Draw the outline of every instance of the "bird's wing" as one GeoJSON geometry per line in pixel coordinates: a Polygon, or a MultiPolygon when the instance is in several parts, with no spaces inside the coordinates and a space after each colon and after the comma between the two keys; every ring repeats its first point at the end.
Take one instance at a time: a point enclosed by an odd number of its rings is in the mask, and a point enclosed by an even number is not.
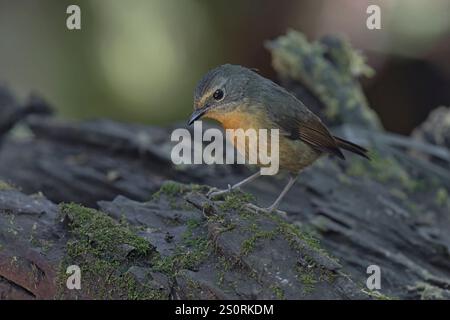
{"type": "Polygon", "coordinates": [[[275,125],[280,129],[280,133],[293,140],[301,140],[317,150],[335,155],[344,160],[344,156],[339,148],[336,141],[320,119],[308,109],[299,101],[296,99],[293,101],[285,101],[286,104],[271,105],[269,108],[269,117],[275,125]]]}

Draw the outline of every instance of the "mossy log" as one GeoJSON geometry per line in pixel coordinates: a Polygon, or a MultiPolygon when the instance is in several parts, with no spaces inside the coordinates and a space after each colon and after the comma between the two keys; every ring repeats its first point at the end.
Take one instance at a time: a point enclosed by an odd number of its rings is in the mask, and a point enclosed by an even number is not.
{"type": "MultiPolygon", "coordinates": [[[[250,174],[253,169],[243,166],[204,165],[174,166],[170,159],[170,131],[179,125],[164,128],[122,123],[106,120],[71,122],[54,118],[43,101],[34,99],[24,105],[19,105],[4,87],[0,87],[0,136],[3,142],[0,153],[0,298],[59,299],[63,298],[108,299],[227,299],[283,299],[450,298],[450,157],[447,149],[435,144],[383,132],[364,98],[351,108],[353,120],[349,118],[346,101],[350,97],[363,97],[354,72],[344,68],[346,59],[330,63],[333,53],[322,57],[314,50],[303,50],[301,60],[319,61],[323,68],[333,71],[333,81],[325,82],[326,90],[315,91],[311,86],[322,69],[305,75],[310,79],[290,77],[300,72],[282,73],[281,77],[290,89],[326,117],[327,101],[317,96],[322,93],[332,95],[340,87],[351,95],[340,95],[327,122],[338,125],[331,130],[371,149],[372,161],[367,162],[348,155],[346,162],[324,157],[302,174],[297,185],[289,192],[281,208],[288,216],[250,213],[243,205],[248,201],[263,206],[274,200],[284,183],[282,177],[264,177],[241,192],[232,193],[223,199],[212,201],[205,196],[210,186],[224,187],[250,174]],[[82,270],[81,290],[69,290],[66,286],[66,267],[77,264],[82,270]],[[366,288],[367,266],[376,264],[381,268],[381,289],[373,292],[366,288]],[[370,123],[365,129],[354,125],[358,121],[370,123]]],[[[362,66],[350,70],[366,70],[362,66]]],[[[300,48],[309,43],[300,41],[300,48]]],[[[340,39],[331,42],[335,47],[340,39]]]]}

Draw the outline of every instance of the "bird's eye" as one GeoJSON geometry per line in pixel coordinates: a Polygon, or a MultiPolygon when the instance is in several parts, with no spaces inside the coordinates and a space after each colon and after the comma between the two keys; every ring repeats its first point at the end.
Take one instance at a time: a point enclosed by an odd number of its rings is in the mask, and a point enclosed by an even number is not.
{"type": "Polygon", "coordinates": [[[224,91],[220,89],[218,89],[214,92],[213,97],[214,99],[218,101],[222,99],[224,96],[224,91]]]}

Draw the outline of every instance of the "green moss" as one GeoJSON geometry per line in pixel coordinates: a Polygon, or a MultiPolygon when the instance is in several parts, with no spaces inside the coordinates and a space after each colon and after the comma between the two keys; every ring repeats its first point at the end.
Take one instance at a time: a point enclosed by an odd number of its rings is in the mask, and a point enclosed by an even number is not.
{"type": "MultiPolygon", "coordinates": [[[[318,250],[322,251],[319,240],[310,233],[305,230],[300,231],[298,227],[292,224],[287,223],[276,214],[272,214],[260,213],[272,220],[278,225],[272,230],[262,230],[258,225],[256,221],[257,216],[249,212],[244,205],[254,200],[252,195],[235,191],[234,191],[226,195],[224,202],[220,205],[220,209],[225,210],[233,210],[238,212],[242,218],[249,220],[249,224],[244,230],[251,234],[251,237],[243,241],[241,245],[241,255],[248,255],[255,247],[258,241],[262,239],[273,239],[277,234],[281,234],[288,242],[294,246],[296,246],[296,239],[301,239],[312,248],[318,250]]],[[[225,219],[222,217],[219,223],[224,223],[225,219]]],[[[218,219],[216,216],[212,219],[218,219]]],[[[299,248],[293,248],[297,250],[299,248]]]]}
{"type": "Polygon", "coordinates": [[[444,299],[444,295],[443,294],[444,290],[440,288],[424,282],[417,282],[414,286],[410,286],[409,285],[408,290],[418,292],[421,300],[440,300],[444,299]]]}
{"type": "Polygon", "coordinates": [[[368,170],[367,166],[361,161],[357,160],[353,160],[355,161],[351,161],[350,165],[347,168],[346,173],[353,176],[363,176],[367,174],[367,170],[368,170]]]}
{"type": "Polygon", "coordinates": [[[298,240],[302,241],[309,247],[318,253],[330,259],[334,260],[336,259],[332,257],[320,246],[320,242],[312,232],[307,230],[302,230],[297,226],[286,222],[279,217],[275,215],[271,218],[278,223],[277,232],[283,236],[289,244],[293,250],[301,252],[305,261],[304,265],[299,265],[295,266],[298,281],[302,284],[304,293],[308,293],[313,291],[317,283],[322,281],[333,282],[336,276],[337,275],[321,266],[318,266],[311,257],[304,253],[304,249],[301,245],[298,240]]]}
{"type": "Polygon", "coordinates": [[[159,191],[154,194],[155,197],[159,197],[162,193],[170,197],[174,197],[179,195],[183,193],[186,189],[186,185],[172,181],[165,181],[162,185],[159,191]]]}
{"type": "Polygon", "coordinates": [[[188,245],[192,245],[196,242],[196,238],[194,238],[193,233],[195,229],[201,225],[201,221],[197,219],[192,219],[194,218],[187,220],[187,230],[183,233],[182,237],[185,244],[188,245]]]}
{"type": "Polygon", "coordinates": [[[297,276],[298,281],[302,284],[304,293],[306,294],[314,291],[317,283],[324,282],[333,283],[338,275],[320,265],[317,265],[315,261],[311,258],[307,256],[304,256],[305,262],[301,265],[297,265],[295,269],[297,276]]]}
{"type": "Polygon", "coordinates": [[[415,202],[411,201],[406,201],[405,203],[407,208],[413,213],[418,213],[420,208],[419,207],[415,202]]]}
{"type": "Polygon", "coordinates": [[[393,188],[392,190],[391,188],[391,194],[398,199],[404,201],[408,200],[408,197],[406,193],[401,190],[397,188],[393,188]]]}
{"type": "MultiPolygon", "coordinates": [[[[305,292],[312,291],[316,283],[324,281],[333,281],[335,275],[324,268],[313,263],[311,259],[305,255],[305,246],[329,257],[325,251],[320,246],[319,240],[310,232],[306,230],[301,230],[298,226],[288,223],[275,214],[261,212],[257,216],[243,206],[253,200],[252,196],[238,191],[234,191],[224,196],[224,201],[217,205],[221,212],[233,211],[239,214],[242,224],[240,232],[250,236],[241,242],[240,255],[244,256],[250,254],[262,240],[271,240],[278,236],[287,241],[293,250],[300,254],[309,261],[304,269],[299,268],[297,278],[303,285],[305,292]],[[259,219],[266,221],[267,217],[275,223],[263,229],[259,219]]],[[[178,271],[184,268],[190,269],[203,262],[214,247],[213,243],[195,237],[196,231],[199,226],[199,221],[188,221],[188,228],[183,237],[185,243],[192,249],[187,251],[185,247],[180,247],[175,255],[161,259],[157,264],[158,270],[168,274],[176,275],[178,271]]],[[[225,280],[228,271],[235,267],[242,268],[240,257],[235,260],[223,257],[219,252],[216,267],[217,284],[225,290],[233,287],[232,281],[225,280]]],[[[228,215],[218,214],[206,217],[209,228],[213,225],[224,232],[235,227],[229,222],[228,215]]],[[[284,299],[284,293],[281,287],[275,285],[270,287],[277,299],[284,299]]],[[[258,281],[256,270],[246,270],[248,275],[258,281]]]]}
{"type": "Polygon", "coordinates": [[[230,231],[236,228],[236,224],[232,222],[228,219],[222,214],[214,214],[216,215],[211,215],[207,217],[207,220],[210,225],[214,224],[215,230],[215,235],[217,235],[224,232],[230,231]]]}
{"type": "Polygon", "coordinates": [[[9,190],[14,190],[15,188],[9,184],[1,180],[0,181],[0,191],[9,190]]]}
{"type": "Polygon", "coordinates": [[[198,237],[194,240],[190,240],[191,244],[191,248],[177,248],[174,254],[170,256],[159,258],[153,260],[154,265],[153,269],[156,271],[162,272],[171,277],[176,276],[180,270],[185,269],[195,269],[210,253],[210,245],[209,241],[205,238],[198,237]]]}
{"type": "MultiPolygon", "coordinates": [[[[293,224],[288,223],[276,215],[272,215],[271,218],[277,222],[279,231],[290,244],[294,247],[296,246],[296,239],[302,240],[310,247],[319,251],[325,251],[321,248],[319,239],[312,234],[312,231],[302,230],[297,226],[293,224]]],[[[294,248],[297,249],[299,248],[294,248]]]]}
{"type": "Polygon", "coordinates": [[[383,157],[375,152],[371,152],[371,162],[364,159],[357,158],[353,158],[350,162],[346,170],[347,174],[354,176],[366,176],[383,183],[397,181],[407,192],[414,192],[426,189],[425,188],[424,183],[418,179],[414,179],[396,159],[392,157],[383,157]]]}
{"type": "Polygon", "coordinates": [[[225,274],[233,268],[233,264],[230,259],[228,259],[221,255],[218,255],[218,262],[215,266],[217,271],[217,275],[218,279],[217,278],[217,283],[219,286],[223,286],[225,277],[225,274]]]}
{"type": "Polygon", "coordinates": [[[154,198],[158,198],[163,194],[169,197],[176,197],[190,191],[201,191],[205,189],[206,187],[201,185],[195,184],[185,184],[173,181],[165,181],[160,188],[153,196],[154,198]]]}
{"type": "Polygon", "coordinates": [[[77,249],[89,249],[89,253],[97,255],[95,256],[117,258],[117,246],[125,244],[132,246],[138,255],[146,255],[150,252],[151,246],[146,240],[138,236],[132,231],[130,227],[124,224],[120,224],[102,212],[71,203],[72,204],[64,204],[60,205],[60,213],[68,220],[71,233],[76,239],[77,245],[70,248],[76,256],[79,253],[77,249]]]}
{"type": "Polygon", "coordinates": [[[256,232],[249,238],[243,241],[241,245],[241,255],[246,255],[250,253],[255,247],[256,244],[258,240],[263,239],[273,239],[279,231],[276,228],[275,230],[269,231],[263,231],[261,230],[256,232]]]}
{"type": "Polygon", "coordinates": [[[202,290],[202,288],[200,284],[196,281],[190,278],[185,277],[187,286],[189,290],[187,290],[186,294],[188,299],[193,300],[198,299],[202,290]]]}
{"type": "Polygon", "coordinates": [[[192,270],[197,268],[211,253],[211,243],[205,236],[195,236],[195,230],[201,226],[201,221],[194,219],[192,219],[187,221],[187,229],[182,236],[182,243],[176,247],[173,255],[164,257],[158,256],[152,260],[153,266],[153,270],[164,273],[168,276],[173,278],[183,269],[188,269],[192,270]]]}
{"type": "Polygon", "coordinates": [[[347,175],[340,173],[339,172],[338,176],[337,176],[340,183],[346,185],[351,185],[351,181],[347,175]]]}
{"type": "Polygon", "coordinates": [[[395,298],[387,296],[387,295],[381,293],[381,292],[374,290],[373,291],[362,289],[361,291],[371,297],[377,300],[395,300],[395,298]]]}
{"type": "Polygon", "coordinates": [[[254,196],[248,193],[245,193],[238,190],[234,190],[229,193],[225,195],[224,201],[219,205],[219,209],[226,211],[232,210],[236,210],[240,213],[245,213],[248,211],[244,209],[244,205],[251,202],[255,200],[254,196]]]}
{"type": "Polygon", "coordinates": [[[60,294],[63,298],[66,278],[65,271],[68,265],[79,265],[82,272],[82,289],[84,294],[100,299],[122,298],[127,299],[158,299],[167,298],[160,290],[148,287],[137,282],[133,275],[126,272],[132,265],[141,263],[145,264],[154,252],[152,246],[144,239],[136,235],[134,231],[126,224],[118,223],[102,212],[71,203],[60,205],[60,212],[63,219],[67,224],[70,231],[71,238],[67,243],[67,254],[62,263],[60,273],[60,294]]]}
{"type": "Polygon", "coordinates": [[[361,74],[371,75],[374,71],[365,64],[364,57],[351,47],[350,43],[341,37],[328,37],[327,46],[320,42],[309,42],[303,34],[290,29],[287,34],[267,43],[266,47],[271,51],[273,67],[282,78],[293,79],[299,81],[309,89],[324,105],[326,115],[339,123],[359,123],[375,129],[381,128],[381,124],[375,112],[369,107],[366,99],[354,77],[361,74]],[[327,58],[332,58],[332,62],[327,58]]]}
{"type": "Polygon", "coordinates": [[[447,205],[449,200],[449,196],[447,190],[441,187],[437,190],[435,198],[435,201],[438,206],[443,206],[447,205]]]}
{"type": "Polygon", "coordinates": [[[44,253],[48,252],[50,248],[54,245],[51,241],[43,239],[40,239],[35,237],[35,233],[37,228],[37,223],[34,223],[31,231],[29,240],[30,244],[36,247],[39,247],[42,251],[44,253]]]}
{"type": "Polygon", "coordinates": [[[371,67],[366,64],[366,60],[365,56],[358,51],[353,49],[350,43],[346,38],[342,37],[332,36],[334,37],[328,36],[329,42],[333,41],[328,46],[327,53],[332,59],[337,67],[339,67],[342,72],[346,72],[355,77],[362,75],[369,77],[374,76],[374,71],[371,67]]]}
{"type": "Polygon", "coordinates": [[[310,271],[308,272],[302,269],[298,271],[298,277],[300,282],[302,283],[304,290],[305,294],[313,291],[315,287],[315,285],[318,281],[315,275],[310,271]]]}
{"type": "Polygon", "coordinates": [[[271,289],[274,294],[276,298],[277,299],[282,300],[286,299],[285,298],[284,290],[280,287],[276,285],[272,285],[274,286],[271,286],[271,289]]]}
{"type": "MultiPolygon", "coordinates": [[[[314,290],[316,284],[323,281],[331,282],[335,280],[336,274],[316,264],[312,258],[305,254],[305,249],[302,244],[307,245],[310,249],[314,250],[328,258],[333,259],[320,245],[319,241],[313,233],[307,230],[301,230],[298,226],[288,223],[275,214],[261,213],[261,215],[265,215],[276,223],[276,227],[271,230],[262,230],[255,220],[244,229],[252,236],[241,243],[241,254],[244,255],[250,253],[261,239],[272,239],[280,234],[289,244],[293,250],[302,254],[303,258],[306,261],[303,266],[298,265],[294,267],[296,270],[298,280],[302,285],[304,289],[304,293],[308,293],[314,290]]],[[[271,287],[278,299],[283,299],[282,291],[279,287],[275,286],[271,287]]]]}
{"type": "Polygon", "coordinates": [[[183,200],[181,196],[191,191],[205,191],[207,187],[202,185],[194,184],[183,184],[178,182],[172,181],[165,181],[162,185],[160,189],[152,195],[152,200],[156,200],[160,199],[163,194],[169,203],[170,207],[174,209],[177,208],[183,208],[187,209],[191,207],[191,205],[187,203],[183,200]]]}

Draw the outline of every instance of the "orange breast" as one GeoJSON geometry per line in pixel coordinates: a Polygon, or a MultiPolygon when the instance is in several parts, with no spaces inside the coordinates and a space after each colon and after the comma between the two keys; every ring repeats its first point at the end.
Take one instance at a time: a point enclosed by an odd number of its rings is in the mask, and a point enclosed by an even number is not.
{"type": "Polygon", "coordinates": [[[256,130],[263,128],[270,129],[267,125],[267,121],[264,115],[260,112],[254,112],[250,113],[246,112],[243,112],[239,110],[234,111],[225,113],[213,112],[207,113],[206,117],[216,120],[220,122],[224,129],[238,129],[240,128],[245,130],[252,128],[256,130]]]}
{"type": "MultiPolygon", "coordinates": [[[[238,138],[237,132],[231,132],[230,141],[235,147],[240,154],[247,158],[252,155],[254,159],[258,159],[258,154],[257,154],[259,141],[258,134],[258,129],[270,129],[264,113],[258,112],[244,112],[236,110],[234,111],[225,113],[208,113],[207,117],[214,119],[220,122],[224,129],[232,129],[234,130],[241,129],[245,131],[249,129],[253,129],[256,131],[256,135],[254,139],[238,138]],[[256,144],[250,148],[248,144],[252,142],[256,144]]],[[[265,150],[266,150],[267,146],[259,146],[265,150]]]]}
{"type": "MultiPolygon", "coordinates": [[[[281,168],[294,172],[298,172],[305,167],[309,165],[317,159],[320,155],[320,153],[314,150],[304,143],[299,140],[290,140],[280,135],[279,144],[279,162],[281,168]]],[[[241,129],[246,130],[251,128],[256,130],[263,129],[272,129],[270,122],[265,113],[254,110],[251,112],[234,111],[223,114],[225,113],[212,112],[207,114],[206,117],[219,121],[224,128],[225,129],[241,129]]],[[[236,136],[233,135],[231,141],[238,151],[238,152],[247,157],[249,152],[248,144],[236,143],[236,136]]],[[[261,146],[259,147],[271,149],[270,144],[267,146],[261,146]]]]}
{"type": "Polygon", "coordinates": [[[247,129],[243,127],[244,125],[247,127],[249,118],[245,113],[239,112],[238,111],[235,111],[224,114],[220,113],[211,113],[207,115],[207,117],[219,121],[224,128],[225,129],[236,129],[240,128],[245,129],[247,129]]]}

